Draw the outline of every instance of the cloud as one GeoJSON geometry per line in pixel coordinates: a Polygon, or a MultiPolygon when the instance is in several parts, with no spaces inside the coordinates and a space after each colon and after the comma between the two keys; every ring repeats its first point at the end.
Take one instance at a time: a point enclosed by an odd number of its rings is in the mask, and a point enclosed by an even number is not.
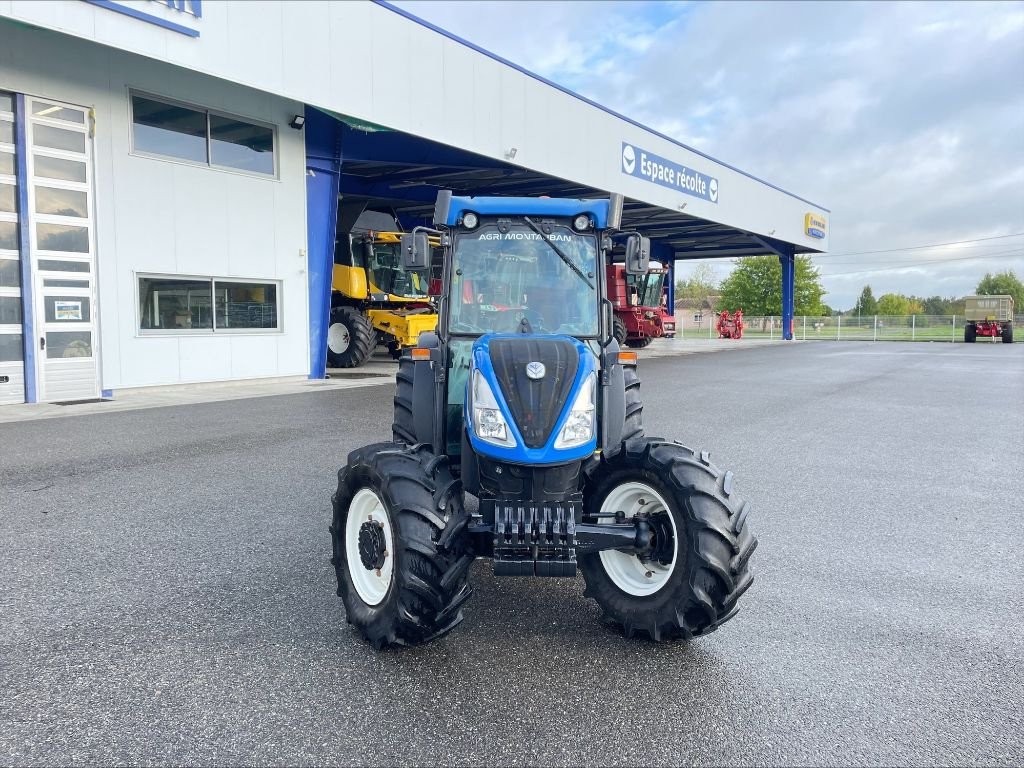
{"type": "MultiPolygon", "coordinates": [[[[519,3],[403,3],[407,9],[559,83],[722,160],[832,209],[831,248],[838,254],[1024,232],[1024,3],[519,3]]],[[[969,294],[983,272],[1013,268],[1024,278],[1024,240],[1011,238],[1001,249],[977,249],[996,258],[933,264],[948,255],[943,249],[896,253],[838,267],[841,256],[818,258],[832,306],[851,307],[864,284],[870,282],[876,292],[969,294]],[[850,276],[856,265],[876,271],[850,276]]]]}

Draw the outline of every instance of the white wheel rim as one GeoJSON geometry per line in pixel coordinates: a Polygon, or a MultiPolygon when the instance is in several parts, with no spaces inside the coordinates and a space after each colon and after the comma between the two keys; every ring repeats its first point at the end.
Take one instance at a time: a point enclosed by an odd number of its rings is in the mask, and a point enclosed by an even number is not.
{"type": "Polygon", "coordinates": [[[334,323],[329,326],[327,340],[329,349],[336,354],[344,353],[348,349],[351,340],[349,331],[346,325],[342,323],[334,323]]]}
{"type": "Polygon", "coordinates": [[[375,606],[381,603],[389,592],[394,570],[394,554],[392,527],[384,506],[375,492],[368,488],[362,488],[357,492],[349,506],[345,529],[345,547],[348,570],[357,593],[362,601],[368,605],[375,606]],[[359,551],[359,534],[361,526],[371,520],[381,525],[384,534],[386,555],[383,566],[378,570],[366,569],[362,562],[359,551]]]}
{"type": "Polygon", "coordinates": [[[672,561],[668,566],[656,561],[642,562],[636,555],[623,553],[616,550],[604,550],[600,552],[600,559],[606,574],[617,587],[627,594],[640,597],[653,595],[665,586],[674,571],[678,556],[679,538],[675,521],[664,498],[650,486],[639,482],[627,482],[613,488],[602,505],[601,522],[614,522],[614,512],[623,511],[628,521],[637,513],[644,512],[651,516],[665,512],[671,524],[673,536],[673,552],[672,561]]]}

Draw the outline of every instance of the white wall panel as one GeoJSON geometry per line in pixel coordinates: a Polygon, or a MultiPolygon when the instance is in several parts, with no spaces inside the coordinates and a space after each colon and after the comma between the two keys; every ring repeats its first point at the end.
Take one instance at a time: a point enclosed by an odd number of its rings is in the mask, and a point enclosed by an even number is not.
{"type": "MultiPolygon", "coordinates": [[[[452,146],[465,147],[475,142],[474,133],[473,111],[471,107],[476,99],[473,66],[475,54],[469,49],[463,46],[447,46],[442,44],[443,67],[440,81],[425,85],[435,91],[434,101],[441,106],[443,113],[442,121],[452,146]],[[451,95],[456,95],[461,98],[453,99],[451,95]],[[445,93],[450,97],[445,100],[445,93]]],[[[424,73],[423,78],[429,77],[429,73],[424,73]]]]}
{"type": "MultiPolygon", "coordinates": [[[[210,274],[228,266],[228,234],[226,225],[229,200],[225,192],[232,180],[230,173],[175,163],[173,174],[174,180],[167,203],[175,215],[175,246],[176,272],[186,274],[210,274]]],[[[254,183],[272,183],[264,180],[254,180],[254,183]]]]}
{"type": "Polygon", "coordinates": [[[231,379],[231,350],[232,338],[229,334],[222,336],[179,336],[180,380],[184,382],[195,382],[231,379]]]}
{"type": "Polygon", "coordinates": [[[223,207],[223,218],[220,222],[224,235],[224,246],[226,250],[226,275],[246,277],[274,277],[279,256],[275,245],[275,229],[276,219],[274,202],[277,183],[267,181],[262,184],[255,184],[253,179],[244,176],[228,174],[229,178],[223,180],[222,189],[226,194],[226,202],[223,207]],[[244,200],[244,205],[232,203],[244,200]]]}
{"type": "MultiPolygon", "coordinates": [[[[113,209],[100,217],[101,234],[106,232],[111,221],[115,222],[113,232],[115,253],[129,260],[137,270],[172,273],[179,270],[178,262],[177,223],[181,214],[175,208],[176,173],[179,167],[175,164],[141,157],[128,157],[118,164],[121,174],[114,170],[107,179],[112,190],[113,209]],[[125,176],[124,170],[128,170],[130,175],[125,176]]],[[[101,242],[100,259],[106,259],[106,242],[101,242]]]]}
{"type": "Polygon", "coordinates": [[[529,149],[526,145],[525,138],[526,107],[524,79],[517,72],[503,66],[499,71],[499,89],[494,98],[498,113],[498,130],[500,146],[503,153],[508,152],[513,146],[516,150],[515,163],[531,166],[536,162],[536,158],[531,158],[529,149]]]}
{"type": "Polygon", "coordinates": [[[385,17],[375,13],[370,19],[370,27],[367,32],[372,44],[369,76],[373,84],[373,105],[372,122],[393,127],[398,121],[412,126],[422,124],[417,112],[425,99],[410,79],[410,49],[413,44],[410,38],[411,28],[393,14],[385,17]]]}
{"type": "MultiPolygon", "coordinates": [[[[329,0],[293,0],[282,15],[282,36],[284,40],[302,39],[304,51],[330,50],[332,45],[329,0]]],[[[282,77],[285,82],[305,82],[310,94],[315,97],[315,103],[324,103],[331,99],[331,69],[321,57],[305,55],[290,55],[284,52],[282,77]]]]}
{"type": "MultiPolygon", "coordinates": [[[[154,336],[144,339],[144,343],[133,343],[125,346],[130,348],[129,355],[122,355],[122,369],[119,379],[113,381],[103,380],[104,389],[178,383],[182,381],[179,348],[179,337],[154,336]]],[[[129,326],[122,329],[124,337],[134,341],[134,334],[129,326]]],[[[102,332],[106,335],[110,332],[105,327],[102,332]]]]}
{"type": "Polygon", "coordinates": [[[445,67],[443,39],[436,35],[428,35],[412,44],[417,54],[405,57],[406,77],[411,89],[416,93],[417,110],[409,116],[417,134],[422,134],[430,130],[436,130],[438,126],[448,126],[442,92],[438,86],[443,79],[445,67]]]}
{"type": "MultiPolygon", "coordinates": [[[[228,51],[229,78],[237,82],[258,82],[266,84],[261,88],[271,93],[280,93],[282,88],[283,56],[282,16],[285,11],[281,3],[258,3],[261,24],[251,24],[252,10],[247,3],[224,3],[227,7],[228,51]]],[[[293,50],[292,55],[302,56],[304,47],[293,50]]]]}
{"type": "Polygon", "coordinates": [[[471,100],[466,100],[464,94],[460,100],[464,102],[463,109],[470,113],[474,130],[474,141],[463,148],[489,156],[504,159],[504,150],[501,145],[499,120],[501,112],[500,107],[501,65],[485,57],[476,56],[473,61],[473,94],[471,100]]]}
{"type": "MultiPolygon", "coordinates": [[[[277,345],[277,358],[280,375],[290,375],[297,371],[302,373],[310,371],[310,357],[308,341],[303,345],[288,342],[283,338],[279,338],[277,345]]],[[[289,297],[285,296],[285,307],[289,306],[289,297]]],[[[302,328],[308,339],[308,328],[302,328]]]]}
{"type": "MultiPolygon", "coordinates": [[[[331,78],[331,99],[323,102],[311,101],[310,103],[367,119],[373,114],[373,77],[371,64],[373,45],[370,32],[372,8],[368,2],[330,3],[330,24],[331,56],[326,56],[331,78]]],[[[318,56],[309,56],[322,64],[324,60],[318,56]]]]}
{"type": "Polygon", "coordinates": [[[236,336],[231,338],[230,361],[230,378],[254,378],[276,376],[279,369],[278,364],[278,337],[259,335],[260,336],[236,336]]]}
{"type": "Polygon", "coordinates": [[[559,125],[561,120],[552,119],[551,89],[536,81],[527,79],[523,81],[523,135],[521,148],[522,156],[517,153],[516,162],[541,165],[545,167],[552,167],[549,137],[555,132],[568,130],[567,126],[559,125]]]}

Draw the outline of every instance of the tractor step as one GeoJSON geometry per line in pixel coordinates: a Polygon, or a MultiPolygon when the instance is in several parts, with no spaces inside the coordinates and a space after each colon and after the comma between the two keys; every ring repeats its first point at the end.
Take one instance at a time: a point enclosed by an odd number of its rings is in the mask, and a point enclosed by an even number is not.
{"type": "Polygon", "coordinates": [[[583,499],[577,498],[564,501],[550,502],[495,500],[481,500],[481,508],[484,518],[494,520],[493,548],[494,572],[496,576],[531,576],[574,577],[577,569],[575,541],[576,519],[581,513],[583,499]]]}

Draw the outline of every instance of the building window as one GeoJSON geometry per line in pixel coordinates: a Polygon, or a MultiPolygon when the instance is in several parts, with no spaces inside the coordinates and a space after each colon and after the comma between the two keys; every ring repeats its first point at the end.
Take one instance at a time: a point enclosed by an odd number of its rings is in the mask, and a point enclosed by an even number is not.
{"type": "Polygon", "coordinates": [[[239,120],[210,114],[211,164],[270,175],[274,175],[274,134],[271,129],[239,120]]]}
{"type": "Polygon", "coordinates": [[[133,147],[135,152],[272,177],[276,174],[276,160],[275,155],[276,131],[271,126],[193,106],[177,103],[146,95],[131,93],[133,147]]]}
{"type": "Polygon", "coordinates": [[[210,278],[146,276],[138,278],[139,286],[140,328],[141,332],[240,332],[256,330],[279,330],[279,284],[275,282],[231,280],[210,278]]]}

